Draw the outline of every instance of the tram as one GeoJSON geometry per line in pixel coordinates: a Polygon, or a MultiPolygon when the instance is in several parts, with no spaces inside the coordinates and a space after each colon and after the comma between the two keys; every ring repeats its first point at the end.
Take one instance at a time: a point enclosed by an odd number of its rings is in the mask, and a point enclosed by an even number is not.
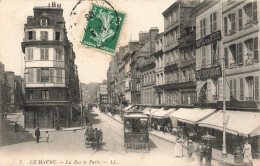
{"type": "Polygon", "coordinates": [[[124,147],[126,152],[129,151],[141,151],[148,152],[149,150],[149,142],[148,123],[148,116],[143,114],[142,112],[127,112],[124,116],[124,147]]]}

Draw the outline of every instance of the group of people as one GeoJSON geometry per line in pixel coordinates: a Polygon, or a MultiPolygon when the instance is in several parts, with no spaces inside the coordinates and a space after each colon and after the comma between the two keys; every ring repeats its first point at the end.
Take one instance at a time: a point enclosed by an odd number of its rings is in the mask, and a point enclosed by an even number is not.
{"type": "Polygon", "coordinates": [[[88,124],[86,128],[85,135],[85,140],[86,148],[90,148],[90,147],[95,150],[99,149],[100,147],[100,145],[103,139],[103,134],[102,130],[97,130],[97,128],[93,129],[92,124],[88,124]]]}
{"type": "Polygon", "coordinates": [[[2,115],[2,119],[6,118],[5,119],[8,117],[7,116],[7,112],[5,112],[0,115],[2,115]]]}
{"type": "MultiPolygon", "coordinates": [[[[39,129],[39,127],[37,127],[35,131],[36,141],[36,143],[39,143],[41,133],[39,129]]],[[[47,130],[45,133],[45,142],[48,143],[49,143],[49,134],[47,130]]]]}
{"type": "Polygon", "coordinates": [[[235,164],[239,166],[240,164],[241,166],[244,165],[252,166],[253,165],[252,161],[252,157],[251,146],[248,142],[248,140],[246,140],[244,146],[243,150],[241,152],[241,149],[238,145],[236,148],[234,154],[233,152],[235,163],[235,164]]]}
{"type": "MultiPolygon", "coordinates": [[[[196,152],[199,166],[200,166],[203,164],[203,160],[205,157],[205,162],[206,166],[211,166],[212,150],[211,144],[210,141],[207,141],[206,144],[204,142],[200,142],[196,148],[194,147],[193,142],[192,140],[188,140],[187,143],[187,161],[190,162],[191,162],[195,160],[192,156],[194,152],[196,152]]],[[[179,136],[176,141],[175,148],[175,156],[178,157],[183,157],[183,142],[179,136]]]]}

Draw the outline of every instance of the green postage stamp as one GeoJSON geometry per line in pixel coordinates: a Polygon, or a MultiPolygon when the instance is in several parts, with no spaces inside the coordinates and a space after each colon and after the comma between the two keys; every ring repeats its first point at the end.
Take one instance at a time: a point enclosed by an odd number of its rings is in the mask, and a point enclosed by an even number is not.
{"type": "Polygon", "coordinates": [[[107,53],[114,54],[115,54],[116,47],[118,42],[121,29],[125,18],[125,14],[114,10],[105,8],[97,5],[93,5],[90,12],[86,17],[87,17],[88,21],[82,41],[82,45],[103,51],[107,53]]]}

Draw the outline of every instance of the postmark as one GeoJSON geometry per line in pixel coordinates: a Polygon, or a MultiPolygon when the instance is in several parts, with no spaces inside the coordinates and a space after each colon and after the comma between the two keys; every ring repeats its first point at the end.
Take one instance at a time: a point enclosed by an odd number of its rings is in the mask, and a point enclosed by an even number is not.
{"type": "Polygon", "coordinates": [[[120,33],[124,22],[125,17],[125,13],[114,11],[116,10],[106,8],[95,4],[93,4],[91,8],[91,11],[86,16],[87,20],[88,20],[82,40],[81,44],[88,47],[92,48],[111,54],[115,54],[116,48],[119,38],[120,33]]]}

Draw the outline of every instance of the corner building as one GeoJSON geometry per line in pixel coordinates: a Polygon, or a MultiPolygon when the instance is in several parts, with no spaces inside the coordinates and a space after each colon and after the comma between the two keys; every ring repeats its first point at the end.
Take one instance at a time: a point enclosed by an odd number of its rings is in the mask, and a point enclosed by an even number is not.
{"type": "Polygon", "coordinates": [[[22,50],[25,55],[25,82],[26,80],[25,89],[25,128],[32,128],[38,127],[42,128],[54,128],[56,123],[63,127],[68,127],[77,115],[79,110],[79,82],[77,70],[77,66],[74,64],[75,54],[73,50],[72,45],[67,38],[65,25],[65,21],[63,17],[63,10],[59,4],[52,3],[52,6],[40,7],[34,7],[34,16],[27,16],[27,22],[24,27],[24,33],[25,35],[22,44],[22,50]]]}

